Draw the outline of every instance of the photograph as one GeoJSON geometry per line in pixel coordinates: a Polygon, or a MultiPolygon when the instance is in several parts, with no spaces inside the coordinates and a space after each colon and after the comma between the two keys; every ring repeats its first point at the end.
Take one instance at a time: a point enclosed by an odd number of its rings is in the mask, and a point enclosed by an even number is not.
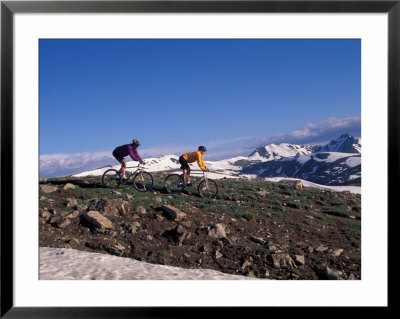
{"type": "Polygon", "coordinates": [[[279,311],[343,310],[362,307],[389,310],[389,228],[393,226],[399,158],[399,58],[400,2],[396,1],[281,1],[180,0],[164,1],[22,1],[1,1],[1,201],[1,279],[0,317],[83,318],[191,318],[193,314],[220,317],[230,311],[246,316],[254,310],[279,311]]]}
{"type": "Polygon", "coordinates": [[[39,208],[39,280],[361,280],[361,147],[361,39],[56,39],[39,39],[39,208]]]}

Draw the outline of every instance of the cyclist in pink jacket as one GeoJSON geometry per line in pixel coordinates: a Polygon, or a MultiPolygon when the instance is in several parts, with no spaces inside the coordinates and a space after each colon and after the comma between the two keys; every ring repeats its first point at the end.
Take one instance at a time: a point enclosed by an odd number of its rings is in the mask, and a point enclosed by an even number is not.
{"type": "Polygon", "coordinates": [[[116,159],[117,161],[121,163],[121,168],[119,172],[121,173],[122,177],[122,178],[126,180],[127,178],[125,174],[126,162],[124,158],[125,157],[129,155],[134,161],[138,161],[142,164],[144,164],[144,162],[140,156],[137,151],[137,148],[141,145],[138,139],[133,139],[131,144],[127,144],[119,146],[115,148],[112,154],[116,159]]]}

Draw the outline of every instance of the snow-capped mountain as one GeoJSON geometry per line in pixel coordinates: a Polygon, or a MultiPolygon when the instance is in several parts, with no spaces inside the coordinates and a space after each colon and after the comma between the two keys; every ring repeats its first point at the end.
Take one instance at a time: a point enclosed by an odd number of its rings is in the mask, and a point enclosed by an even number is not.
{"type": "Polygon", "coordinates": [[[333,152],[354,153],[361,153],[361,140],[354,137],[348,134],[342,134],[338,139],[330,141],[331,142],[324,146],[318,151],[321,152],[333,152]]]}
{"type": "Polygon", "coordinates": [[[361,141],[348,134],[343,134],[338,139],[330,141],[326,146],[315,146],[311,148],[302,148],[310,151],[305,154],[298,153],[294,156],[283,157],[268,161],[253,164],[243,168],[241,174],[252,174],[261,178],[278,176],[283,177],[299,178],[319,184],[330,185],[361,185],[361,141]]]}
{"type": "Polygon", "coordinates": [[[260,178],[269,177],[277,177],[275,176],[298,178],[324,185],[361,185],[361,155],[357,153],[322,152],[312,154],[278,160],[259,163],[243,168],[242,174],[253,174],[260,178]]]}
{"type": "MultiPolygon", "coordinates": [[[[208,174],[210,178],[236,177],[257,177],[261,178],[278,177],[284,177],[297,178],[324,185],[361,185],[361,141],[348,134],[343,134],[338,139],[334,140],[323,146],[300,145],[283,143],[279,144],[272,144],[256,148],[248,157],[242,156],[216,161],[205,161],[212,173],[208,174]]],[[[145,159],[146,165],[145,169],[150,172],[169,170],[179,170],[180,166],[177,155],[166,155],[161,157],[145,159]]],[[[119,169],[121,165],[117,164],[72,175],[78,177],[92,175],[101,175],[109,168],[119,169]]],[[[127,172],[136,170],[137,162],[127,162],[127,172]]],[[[196,163],[190,164],[194,172],[199,169],[196,163]]]]}
{"type": "Polygon", "coordinates": [[[264,146],[260,146],[249,155],[249,159],[254,160],[259,160],[263,161],[268,160],[278,160],[282,158],[310,154],[315,151],[315,147],[308,145],[299,145],[283,143],[278,145],[272,144],[264,146]]]}

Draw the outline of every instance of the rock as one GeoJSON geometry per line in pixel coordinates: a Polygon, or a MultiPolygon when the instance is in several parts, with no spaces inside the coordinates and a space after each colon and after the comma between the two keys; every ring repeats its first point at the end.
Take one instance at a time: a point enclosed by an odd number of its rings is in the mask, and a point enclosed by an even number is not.
{"type": "Polygon", "coordinates": [[[267,270],[265,270],[264,276],[267,277],[271,276],[270,275],[269,271],[267,270]]]}
{"type": "Polygon", "coordinates": [[[278,250],[276,246],[272,245],[269,245],[268,248],[271,252],[276,252],[278,250]]]}
{"type": "Polygon", "coordinates": [[[293,188],[297,189],[301,189],[303,188],[303,184],[301,180],[285,180],[283,179],[278,182],[280,183],[291,186],[293,188]]]}
{"type": "Polygon", "coordinates": [[[215,258],[218,259],[222,257],[223,256],[219,251],[215,251],[215,258]]]}
{"type": "Polygon", "coordinates": [[[219,239],[223,238],[227,238],[226,237],[225,225],[221,224],[216,224],[209,229],[208,234],[210,237],[219,239]]]}
{"type": "Polygon", "coordinates": [[[46,185],[40,185],[41,190],[45,193],[47,194],[55,192],[58,188],[56,186],[46,185]]]}
{"type": "Polygon", "coordinates": [[[296,264],[301,265],[301,266],[305,265],[305,257],[302,255],[295,255],[295,260],[296,264]]]}
{"type": "Polygon", "coordinates": [[[251,262],[247,260],[245,260],[241,265],[241,269],[243,270],[250,266],[251,266],[251,262]]]}
{"type": "Polygon", "coordinates": [[[249,277],[256,278],[256,276],[254,272],[252,271],[250,271],[245,274],[248,278],[249,277]]]}
{"type": "Polygon", "coordinates": [[[273,262],[275,268],[282,269],[290,269],[297,268],[292,258],[287,254],[274,254],[272,255],[271,255],[273,262]]]}
{"type": "Polygon", "coordinates": [[[224,246],[222,241],[218,240],[220,241],[217,241],[213,242],[213,250],[216,251],[220,250],[224,246]]]}
{"type": "Polygon", "coordinates": [[[147,235],[147,239],[151,241],[153,238],[151,235],[147,235]]]}
{"type": "Polygon", "coordinates": [[[67,207],[73,207],[78,205],[77,199],[73,198],[68,198],[67,201],[68,202],[64,205],[67,207]]]}
{"type": "Polygon", "coordinates": [[[336,257],[340,256],[343,251],[343,249],[336,249],[330,254],[334,257],[336,257]]]}
{"type": "Polygon", "coordinates": [[[111,191],[115,194],[121,196],[122,194],[120,192],[116,191],[111,191]]]}
{"type": "Polygon", "coordinates": [[[310,247],[307,248],[307,252],[309,253],[313,253],[314,249],[314,248],[310,246],[310,247]]]}
{"type": "Polygon", "coordinates": [[[73,219],[79,217],[80,213],[78,210],[76,210],[72,212],[67,215],[66,214],[66,218],[73,219]]]}
{"type": "Polygon", "coordinates": [[[67,219],[60,216],[53,216],[50,220],[50,224],[51,224],[56,227],[62,229],[66,227],[71,223],[70,219],[67,219]]]}
{"type": "Polygon", "coordinates": [[[121,225],[128,233],[132,233],[132,225],[124,221],[124,222],[121,223],[121,225]]]}
{"type": "Polygon", "coordinates": [[[189,221],[184,221],[180,223],[183,225],[183,226],[188,228],[192,226],[191,222],[189,221]]]}
{"type": "Polygon", "coordinates": [[[41,201],[46,200],[46,197],[45,196],[41,196],[40,199],[41,201]]]}
{"type": "Polygon", "coordinates": [[[260,190],[262,191],[259,191],[256,193],[264,197],[269,194],[269,192],[265,190],[260,190]]]}
{"type": "Polygon", "coordinates": [[[130,201],[133,200],[134,197],[132,196],[134,195],[126,194],[126,198],[130,201]]]}
{"type": "Polygon", "coordinates": [[[176,227],[171,231],[175,234],[173,235],[179,236],[183,235],[185,233],[185,229],[180,225],[179,225],[176,227]]]}
{"type": "Polygon", "coordinates": [[[122,256],[124,252],[125,248],[125,247],[119,244],[117,244],[113,246],[107,245],[102,248],[107,252],[113,255],[120,256],[122,256]]]}
{"type": "Polygon", "coordinates": [[[45,222],[46,222],[51,219],[53,215],[49,212],[48,211],[44,211],[39,214],[40,216],[41,217],[42,217],[45,222]]]}
{"type": "Polygon", "coordinates": [[[210,253],[211,252],[211,248],[209,246],[203,245],[199,247],[199,251],[206,254],[206,253],[210,253]]]}
{"type": "Polygon", "coordinates": [[[82,215],[82,219],[83,218],[90,224],[98,228],[103,229],[112,229],[113,225],[111,221],[97,211],[89,211],[89,212],[82,215]]]}
{"type": "Polygon", "coordinates": [[[70,189],[74,189],[78,187],[77,186],[71,183],[66,183],[68,184],[64,185],[63,189],[66,190],[70,189]]]}
{"type": "Polygon", "coordinates": [[[316,249],[317,250],[315,251],[319,253],[327,251],[328,249],[329,248],[323,245],[322,245],[320,246],[316,249]]]}
{"type": "Polygon", "coordinates": [[[101,212],[105,216],[118,216],[126,214],[125,204],[127,203],[127,202],[119,200],[97,199],[99,200],[95,200],[89,207],[88,210],[96,211],[101,212]]]}
{"type": "Polygon", "coordinates": [[[138,228],[142,227],[141,226],[139,222],[135,222],[131,224],[131,231],[132,233],[136,233],[138,228]]]}
{"type": "Polygon", "coordinates": [[[161,208],[164,212],[167,219],[172,220],[176,220],[178,221],[184,219],[186,216],[186,214],[182,212],[178,209],[170,205],[162,205],[161,208]]]}
{"type": "Polygon", "coordinates": [[[254,236],[250,236],[250,239],[254,242],[262,245],[266,244],[266,241],[261,238],[256,237],[254,236]]]}
{"type": "Polygon", "coordinates": [[[156,202],[158,203],[162,203],[162,198],[160,196],[156,196],[155,199],[156,202]]]}
{"type": "Polygon", "coordinates": [[[136,210],[136,213],[143,215],[147,213],[146,209],[142,206],[138,206],[136,210]]]}
{"type": "Polygon", "coordinates": [[[343,280],[342,276],[341,278],[342,273],[343,272],[335,270],[328,268],[330,267],[326,267],[323,271],[323,276],[325,279],[332,280],[343,280]]]}

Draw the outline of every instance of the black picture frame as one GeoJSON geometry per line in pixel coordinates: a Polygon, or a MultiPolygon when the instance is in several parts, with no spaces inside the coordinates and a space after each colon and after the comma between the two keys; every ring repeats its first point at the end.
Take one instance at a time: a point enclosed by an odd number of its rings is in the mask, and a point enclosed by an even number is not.
{"type": "MultiPolygon", "coordinates": [[[[263,0],[257,1],[131,1],[1,1],[1,174],[0,178],[1,196],[1,239],[1,310],[1,318],[141,318],[174,318],[181,317],[190,318],[195,315],[221,316],[227,313],[227,308],[221,307],[212,309],[185,307],[156,307],[152,308],[138,307],[15,307],[13,297],[13,175],[13,22],[15,13],[90,13],[147,12],[179,13],[200,12],[258,12],[281,13],[299,12],[316,13],[388,13],[388,112],[388,160],[388,219],[392,219],[390,213],[395,213],[395,187],[399,180],[399,160],[400,126],[396,123],[399,119],[400,85],[400,0],[392,1],[369,0],[341,1],[316,0],[300,1],[263,0]]],[[[236,315],[248,315],[249,308],[234,309],[236,315]]],[[[306,310],[291,307],[290,311],[296,311],[297,316],[306,310]]],[[[392,234],[389,227],[394,227],[394,223],[388,222],[388,234],[392,234]]],[[[382,307],[386,310],[390,308],[391,302],[388,298],[388,307],[382,307]]],[[[390,236],[388,236],[388,246],[390,251],[390,236]]],[[[388,254],[388,265],[390,265],[390,259],[388,254]]]]}

